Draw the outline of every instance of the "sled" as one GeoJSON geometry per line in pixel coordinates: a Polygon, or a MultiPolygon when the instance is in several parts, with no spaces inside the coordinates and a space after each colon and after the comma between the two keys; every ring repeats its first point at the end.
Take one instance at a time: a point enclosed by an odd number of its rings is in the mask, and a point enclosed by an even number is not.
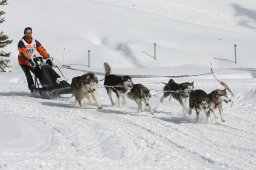
{"type": "Polygon", "coordinates": [[[44,62],[42,57],[38,57],[33,59],[36,64],[36,66],[34,69],[34,86],[35,88],[32,92],[32,96],[35,97],[39,97],[43,98],[50,99],[58,97],[62,94],[70,94],[72,93],[71,89],[71,85],[58,74],[54,69],[44,62]]]}

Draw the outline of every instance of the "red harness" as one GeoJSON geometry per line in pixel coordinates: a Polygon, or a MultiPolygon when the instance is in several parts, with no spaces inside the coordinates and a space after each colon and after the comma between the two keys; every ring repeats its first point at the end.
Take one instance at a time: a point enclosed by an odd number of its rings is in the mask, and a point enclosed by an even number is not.
{"type": "Polygon", "coordinates": [[[222,103],[218,103],[212,102],[214,105],[214,109],[217,109],[220,105],[222,103]]]}

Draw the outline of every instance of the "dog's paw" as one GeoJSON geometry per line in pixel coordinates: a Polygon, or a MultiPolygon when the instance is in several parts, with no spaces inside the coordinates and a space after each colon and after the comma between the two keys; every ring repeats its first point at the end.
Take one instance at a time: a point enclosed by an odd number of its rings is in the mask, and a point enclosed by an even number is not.
{"type": "Polygon", "coordinates": [[[101,106],[99,106],[98,109],[103,109],[103,107],[101,106]]]}

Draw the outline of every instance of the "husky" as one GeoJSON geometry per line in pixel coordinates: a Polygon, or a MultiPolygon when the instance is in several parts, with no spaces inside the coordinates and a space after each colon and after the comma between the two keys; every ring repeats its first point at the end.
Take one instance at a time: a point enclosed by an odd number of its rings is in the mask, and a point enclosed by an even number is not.
{"type": "Polygon", "coordinates": [[[208,124],[211,124],[210,115],[210,106],[209,104],[210,100],[209,96],[205,91],[199,89],[191,91],[189,98],[189,113],[191,116],[192,110],[193,109],[195,109],[196,113],[196,121],[197,123],[199,118],[199,114],[202,110],[203,111],[206,113],[208,124]]]}
{"type": "Polygon", "coordinates": [[[111,102],[112,105],[114,105],[114,102],[112,96],[112,91],[116,94],[118,101],[118,106],[121,107],[120,98],[121,95],[123,99],[123,100],[122,104],[125,105],[125,95],[129,88],[132,88],[133,84],[132,79],[131,77],[126,75],[124,76],[120,76],[113,74],[111,74],[111,68],[109,64],[108,63],[104,63],[105,72],[105,76],[104,85],[111,102]]]}
{"type": "Polygon", "coordinates": [[[232,101],[231,100],[228,96],[225,88],[224,90],[217,89],[215,90],[214,90],[209,94],[208,95],[210,99],[210,109],[216,119],[218,118],[215,113],[215,111],[217,108],[220,114],[221,120],[222,122],[226,122],[225,121],[223,117],[223,111],[222,104],[223,102],[227,103],[232,101]]]}
{"type": "Polygon", "coordinates": [[[183,108],[184,115],[188,110],[186,107],[187,100],[191,92],[194,88],[194,82],[189,82],[177,83],[172,79],[170,79],[168,83],[164,86],[163,91],[164,89],[164,93],[160,100],[160,101],[162,104],[165,97],[166,99],[169,95],[169,102],[171,98],[172,97],[178,101],[181,105],[183,108]]]}
{"type": "Polygon", "coordinates": [[[97,90],[98,79],[96,75],[93,73],[88,73],[81,76],[75,77],[72,80],[71,87],[73,95],[74,95],[77,102],[78,102],[81,108],[83,105],[82,100],[86,97],[87,97],[91,105],[93,103],[92,99],[92,97],[95,102],[97,107],[100,109],[102,109],[102,107],[98,101],[98,97],[97,90]]]}
{"type": "Polygon", "coordinates": [[[132,89],[128,92],[127,96],[132,100],[133,100],[137,103],[138,107],[138,112],[144,112],[143,103],[143,101],[145,105],[149,107],[149,110],[152,115],[153,113],[151,106],[150,101],[151,96],[150,91],[148,88],[141,84],[136,84],[134,85],[133,85],[132,89]]]}

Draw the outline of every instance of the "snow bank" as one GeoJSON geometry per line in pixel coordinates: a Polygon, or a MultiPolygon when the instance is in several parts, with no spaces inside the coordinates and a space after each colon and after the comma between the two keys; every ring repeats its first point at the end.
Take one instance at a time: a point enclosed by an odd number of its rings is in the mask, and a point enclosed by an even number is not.
{"type": "Polygon", "coordinates": [[[62,1],[58,0],[52,1],[38,0],[36,5],[33,0],[20,0],[18,1],[10,0],[9,4],[4,7],[6,11],[6,21],[3,25],[3,29],[14,41],[8,48],[12,53],[12,64],[17,66],[17,43],[23,35],[23,31],[26,26],[31,26],[33,29],[33,36],[37,39],[44,45],[51,56],[58,59],[63,63],[63,55],[64,57],[64,64],[79,64],[88,65],[87,52],[91,50],[91,67],[97,68],[101,68],[103,62],[110,62],[115,67],[160,67],[177,66],[187,64],[202,64],[206,65],[217,63],[215,67],[230,67],[231,62],[219,65],[219,61],[213,58],[223,58],[229,60],[234,61],[234,44],[237,44],[237,51],[238,63],[244,67],[253,67],[255,59],[254,55],[256,52],[252,45],[255,44],[255,21],[252,16],[254,10],[255,2],[243,1],[239,0],[234,5],[231,0],[211,2],[210,0],[204,1],[191,2],[187,0],[163,1],[158,0],[119,1],[115,0],[81,1],[72,2],[66,0],[62,1]],[[36,17],[41,19],[20,20],[21,12],[24,18],[31,18],[31,13],[37,13],[36,17]],[[153,43],[157,43],[157,56],[155,61],[152,57],[154,54],[153,47],[153,43]],[[29,11],[24,11],[29,5],[31,6],[29,11]]]}

